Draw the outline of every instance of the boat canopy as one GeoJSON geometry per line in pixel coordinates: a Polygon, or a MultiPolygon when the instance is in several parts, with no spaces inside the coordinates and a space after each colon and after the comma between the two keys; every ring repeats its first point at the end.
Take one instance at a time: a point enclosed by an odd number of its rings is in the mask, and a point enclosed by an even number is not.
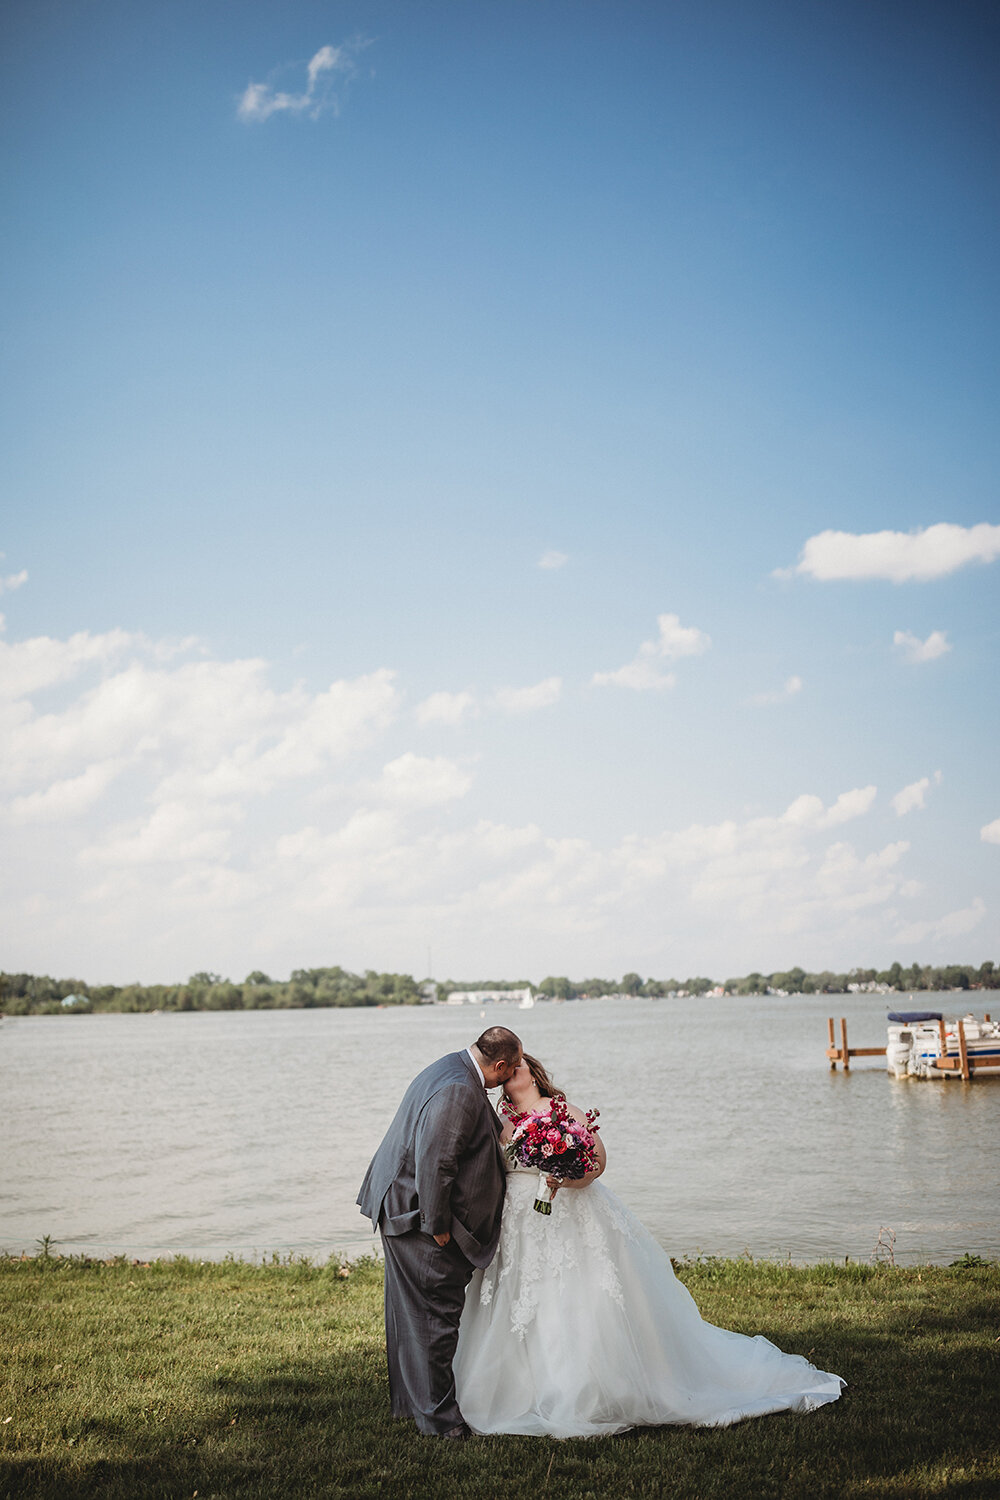
{"type": "Polygon", "coordinates": [[[890,1011],[887,1018],[891,1022],[906,1024],[914,1024],[927,1021],[939,1021],[943,1019],[942,1013],[926,1011],[916,1011],[898,1012],[890,1011]]]}

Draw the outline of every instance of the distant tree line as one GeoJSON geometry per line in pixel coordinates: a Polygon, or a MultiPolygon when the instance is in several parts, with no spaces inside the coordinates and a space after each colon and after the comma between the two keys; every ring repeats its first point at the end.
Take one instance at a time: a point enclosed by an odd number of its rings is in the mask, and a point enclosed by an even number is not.
{"type": "Polygon", "coordinates": [[[548,976],[538,987],[540,992],[559,999],[581,999],[613,994],[640,995],[655,997],[680,994],[700,996],[719,989],[731,995],[761,995],[771,993],[845,993],[853,986],[861,989],[880,986],[899,991],[940,991],[1000,988],[1000,975],[993,961],[986,961],[977,968],[969,965],[923,966],[915,963],[905,968],[897,961],[884,971],[857,968],[845,973],[826,971],[811,973],[799,967],[764,975],[756,971],[744,976],[718,981],[705,976],[692,976],[685,979],[643,979],[637,972],[626,973],[620,980],[595,978],[573,981],[564,976],[548,976]]]}
{"type": "MultiPolygon", "coordinates": [[[[171,985],[89,985],[83,980],[0,972],[0,1013],[11,1015],[54,1014],[68,1011],[114,1013],[164,1011],[290,1009],[417,1004],[431,998],[445,999],[452,990],[510,990],[527,988],[529,980],[417,982],[411,975],[367,971],[360,975],[337,966],[293,970],[288,981],[276,980],[257,969],[238,984],[206,970],[192,975],[186,983],[171,985]]],[[[808,972],[800,968],[765,975],[758,972],[720,982],[705,976],[645,980],[633,971],[617,979],[594,978],[572,981],[566,976],[547,976],[536,991],[553,999],[571,1000],[613,995],[660,997],[671,995],[701,996],[720,989],[731,995],[761,995],[771,993],[845,993],[850,988],[883,987],[900,992],[1000,989],[1000,973],[992,960],[975,967],[963,965],[903,967],[898,961],[885,970],[855,968],[846,973],[808,972]]]]}
{"type": "Polygon", "coordinates": [[[261,970],[252,971],[242,983],[234,983],[206,970],[192,975],[186,983],[173,985],[89,985],[80,979],[53,979],[46,976],[0,973],[0,1011],[9,1015],[52,1014],[66,1011],[114,1013],[165,1011],[287,1009],[415,1004],[424,997],[412,976],[368,971],[361,976],[338,967],[293,970],[288,981],[274,980],[261,970]],[[70,1005],[63,1003],[75,996],[70,1005]]]}

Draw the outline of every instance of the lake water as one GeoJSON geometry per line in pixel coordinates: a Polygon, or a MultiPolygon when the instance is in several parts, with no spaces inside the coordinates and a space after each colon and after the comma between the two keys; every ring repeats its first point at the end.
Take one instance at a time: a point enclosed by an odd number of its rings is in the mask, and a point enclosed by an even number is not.
{"type": "MultiPolygon", "coordinates": [[[[453,1007],[7,1018],[0,1025],[0,1064],[4,1125],[0,1210],[0,1250],[31,1251],[45,1234],[65,1253],[199,1256],[362,1253],[376,1244],[354,1201],[363,1173],[410,1078],[436,1057],[465,1045],[495,1020],[512,1026],[579,1106],[598,1106],[609,1163],[604,1180],[635,1210],[670,1253],[868,1260],[883,1225],[894,1230],[897,1262],[948,1262],[967,1252],[1000,1257],[1000,1198],[996,1183],[1000,1077],[968,1083],[888,1079],[882,1059],[856,1061],[849,1076],[828,1070],[826,1015],[847,1015],[852,1046],[884,1045],[887,996],[682,1000],[634,999],[536,1005],[534,1009],[453,1007]]],[[[964,997],[919,997],[917,1003],[955,1015],[964,997]]]]}

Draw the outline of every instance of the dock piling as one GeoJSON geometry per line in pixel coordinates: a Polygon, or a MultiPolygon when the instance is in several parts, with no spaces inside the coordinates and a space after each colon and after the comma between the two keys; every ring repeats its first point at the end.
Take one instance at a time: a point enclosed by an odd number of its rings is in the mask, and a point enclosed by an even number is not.
{"type": "Polygon", "coordinates": [[[846,1017],[840,1017],[841,1044],[838,1048],[835,1042],[835,1025],[834,1018],[828,1017],[829,1044],[825,1054],[830,1062],[830,1071],[836,1071],[838,1062],[842,1063],[845,1072],[850,1072],[850,1058],[860,1056],[883,1056],[887,1053],[885,1047],[850,1048],[848,1045],[846,1017]]]}
{"type": "Polygon", "coordinates": [[[957,1023],[961,1074],[963,1081],[970,1081],[970,1071],[968,1053],[963,1020],[960,1018],[957,1023]]]}

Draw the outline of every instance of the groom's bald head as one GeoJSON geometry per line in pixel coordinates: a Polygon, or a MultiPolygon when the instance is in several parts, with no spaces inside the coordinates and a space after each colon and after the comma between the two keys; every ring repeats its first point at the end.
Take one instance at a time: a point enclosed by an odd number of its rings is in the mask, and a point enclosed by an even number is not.
{"type": "Polygon", "coordinates": [[[496,1088],[508,1082],[513,1076],[522,1059],[522,1045],[516,1034],[504,1027],[497,1026],[486,1029],[469,1050],[480,1068],[487,1089],[496,1088]]]}
{"type": "Polygon", "coordinates": [[[522,1043],[514,1032],[503,1026],[493,1026],[484,1031],[474,1044],[483,1057],[490,1063],[504,1062],[514,1068],[522,1057],[522,1043]]]}

